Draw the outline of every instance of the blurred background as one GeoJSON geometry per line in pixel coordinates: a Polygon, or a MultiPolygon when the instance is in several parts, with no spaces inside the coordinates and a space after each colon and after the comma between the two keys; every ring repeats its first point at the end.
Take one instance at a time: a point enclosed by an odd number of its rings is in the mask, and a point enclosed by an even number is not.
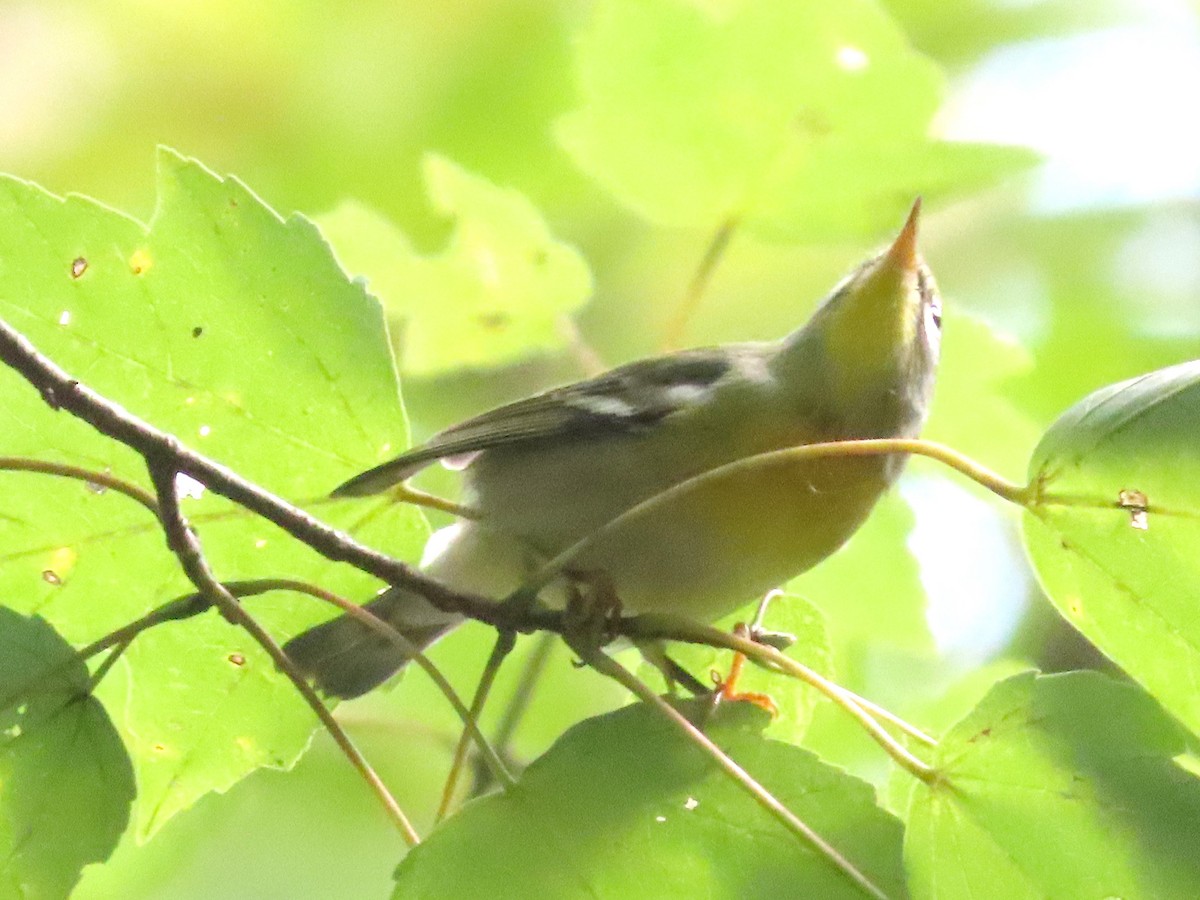
{"type": "MultiPolygon", "coordinates": [[[[431,208],[421,168],[429,150],[531,199],[557,237],[579,248],[592,270],[593,296],[574,318],[580,341],[574,351],[532,354],[516,364],[405,377],[404,398],[418,440],[460,417],[558,380],[577,378],[592,354],[608,366],[655,351],[711,237],[711,229],[662,228],[641,220],[580,171],[555,138],[553,124],[579,103],[571,50],[592,4],[526,0],[460,0],[456,2],[264,2],[0,2],[0,169],[55,191],[87,194],[148,221],[154,213],[154,145],[165,143],[223,173],[234,173],[277,210],[321,218],[349,198],[370,205],[431,254],[444,244],[453,226],[431,208]]],[[[1029,146],[1043,160],[1024,174],[966,198],[928,204],[923,243],[947,302],[946,362],[930,432],[1017,481],[1036,439],[1057,413],[1096,387],[1200,354],[1200,5],[1182,0],[893,0],[884,4],[915,48],[944,69],[950,90],[933,126],[941,137],[1029,146]]],[[[1045,669],[1101,665],[1043,602],[1021,555],[1016,515],[928,466],[914,465],[875,536],[905,532],[923,594],[921,636],[865,651],[843,632],[839,673],[855,687],[934,725],[940,697],[985,674],[1033,663],[1045,669]]],[[[224,796],[209,796],[141,849],[128,839],[111,862],[86,873],[80,897],[381,896],[401,848],[381,812],[329,744],[320,738],[294,773],[259,771],[224,796]]],[[[785,245],[735,234],[681,340],[687,344],[774,337],[798,325],[837,277],[887,236],[877,234],[785,245]]],[[[338,710],[406,806],[427,823],[455,730],[431,688],[413,675],[397,690],[338,710]]],[[[515,735],[514,751],[527,760],[573,721],[623,702],[623,696],[553,650],[542,690],[515,735]]],[[[488,645],[487,633],[467,631],[438,647],[439,661],[467,687],[488,645]]],[[[856,739],[818,717],[811,742],[854,769],[873,774],[856,739]]],[[[452,494],[454,478],[433,471],[425,487],[452,494]]],[[[527,648],[506,674],[509,694],[531,652],[527,648]]],[[[887,572],[875,575],[874,590],[887,592],[887,572]]]]}

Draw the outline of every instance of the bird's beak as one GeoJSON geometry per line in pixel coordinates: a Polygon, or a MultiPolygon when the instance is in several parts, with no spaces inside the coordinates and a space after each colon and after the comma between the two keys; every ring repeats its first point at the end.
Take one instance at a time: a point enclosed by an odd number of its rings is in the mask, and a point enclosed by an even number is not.
{"type": "Polygon", "coordinates": [[[889,266],[901,271],[912,272],[917,268],[919,256],[917,246],[918,224],[921,207],[921,200],[919,196],[915,201],[904,225],[901,231],[891,246],[886,252],[884,257],[889,266]]]}

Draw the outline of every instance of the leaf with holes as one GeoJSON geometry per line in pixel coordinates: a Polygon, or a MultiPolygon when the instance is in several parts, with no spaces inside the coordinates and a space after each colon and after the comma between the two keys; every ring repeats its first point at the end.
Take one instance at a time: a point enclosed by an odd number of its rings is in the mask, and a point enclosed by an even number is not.
{"type": "MultiPolygon", "coordinates": [[[[17,179],[0,178],[0,315],[73,376],[180,439],[289,499],[314,503],[347,476],[406,447],[408,437],[379,305],[342,272],[314,226],[297,215],[285,221],[236,179],[219,177],[167,150],[160,152],[158,208],[148,226],[81,196],[62,199],[17,179]]],[[[98,688],[134,759],[140,790],[134,817],[140,835],[148,835],[206,791],[224,789],[257,766],[289,764],[303,750],[314,725],[311,713],[247,635],[212,614],[157,628],[138,639],[98,688]]],[[[148,511],[111,491],[69,480],[5,471],[0,474],[0,595],[13,609],[38,612],[72,643],[85,644],[190,588],[148,511]]],[[[358,599],[376,589],[374,580],[334,564],[207,492],[183,503],[220,578],[288,577],[311,580],[358,599]]],[[[149,486],[138,456],[65,414],[54,412],[15,372],[0,369],[0,454],[85,466],[149,486]]],[[[374,517],[361,536],[398,555],[416,558],[427,532],[422,516],[408,511],[374,517]]],[[[314,601],[272,595],[247,601],[250,610],[281,638],[325,616],[314,601]]],[[[320,510],[334,525],[353,526],[364,510],[332,505],[320,510]]]]}
{"type": "Polygon", "coordinates": [[[1059,610],[1076,628],[1138,681],[1191,730],[1200,735],[1200,557],[1200,456],[1196,455],[1200,430],[1200,362],[1189,362],[1101,389],[1066,412],[1046,433],[1033,456],[1029,474],[1038,494],[1025,517],[1025,541],[1042,585],[1059,610]]]}

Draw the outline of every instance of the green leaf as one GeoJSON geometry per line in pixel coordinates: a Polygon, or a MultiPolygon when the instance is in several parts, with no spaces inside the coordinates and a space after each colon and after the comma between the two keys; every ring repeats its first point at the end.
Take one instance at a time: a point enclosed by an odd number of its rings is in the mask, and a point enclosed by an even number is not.
{"type": "Polygon", "coordinates": [[[905,861],[916,896],[1033,898],[1190,897],[1200,892],[1200,865],[1194,852],[1196,822],[1200,820],[1200,782],[1171,761],[1183,749],[1184,733],[1142,691],[1091,672],[1044,677],[1027,672],[1002,682],[940,741],[934,761],[945,780],[931,787],[913,783],[905,842],[905,861]]]}
{"type": "Polygon", "coordinates": [[[24,617],[0,606],[0,798],[0,894],[6,897],[41,898],[68,896],[85,864],[107,859],[126,827],[135,791],[133,771],[121,741],[101,704],[88,693],[89,674],[85,665],[43,619],[24,617]]]}
{"type": "MultiPolygon", "coordinates": [[[[285,222],[235,178],[221,180],[198,164],[164,150],[159,157],[159,204],[148,226],[82,197],[59,198],[17,179],[0,179],[0,315],[73,376],[226,465],[290,499],[319,498],[348,475],[407,447],[408,436],[378,304],[344,276],[314,226],[296,215],[285,222]]],[[[302,751],[314,726],[310,712],[247,636],[213,614],[161,627],[139,638],[97,692],[123,734],[135,762],[140,790],[134,819],[143,837],[208,790],[222,790],[259,765],[288,765],[302,751]]],[[[0,592],[15,609],[38,612],[72,643],[86,643],[191,589],[149,512],[112,492],[98,492],[76,481],[6,471],[0,481],[0,592]]],[[[348,596],[365,597],[377,586],[373,579],[322,559],[274,528],[207,494],[183,502],[217,574],[224,579],[286,576],[312,580],[348,596]]],[[[0,403],[6,411],[0,453],[86,466],[148,486],[142,461],[132,453],[61,412],[53,412],[30,386],[8,369],[0,371],[0,403]]],[[[375,517],[360,536],[395,554],[415,558],[427,533],[422,517],[409,510],[375,517]]],[[[310,600],[264,596],[247,602],[252,613],[280,637],[295,632],[324,615],[310,600]]],[[[343,504],[320,510],[328,522],[351,528],[365,512],[343,504]]]]}
{"type": "Polygon", "coordinates": [[[943,92],[943,77],[931,61],[913,52],[892,20],[873,3],[857,0],[834,4],[811,0],[603,0],[578,42],[578,70],[584,104],[559,122],[559,138],[578,164],[631,209],[660,225],[712,229],[732,218],[759,235],[782,240],[828,240],[836,236],[872,236],[892,224],[916,195],[934,197],[979,186],[1029,165],[1031,155],[1013,148],[938,142],[927,136],[943,92]]]}
{"type": "MultiPolygon", "coordinates": [[[[825,859],[801,844],[727,778],[708,757],[654,711],[636,705],[573,727],[527,771],[514,790],[470,804],[410,853],[399,866],[395,896],[486,896],[490,897],[645,896],[649,889],[656,897],[860,897],[862,892],[825,859]]],[[[890,896],[904,894],[899,859],[900,823],[875,806],[872,788],[825,765],[805,750],[759,737],[766,714],[746,703],[723,706],[709,730],[711,737],[890,896]]]]}
{"type": "Polygon", "coordinates": [[[527,198],[515,190],[499,187],[437,155],[427,155],[424,164],[426,185],[435,211],[455,222],[453,232],[441,253],[422,256],[396,227],[376,212],[350,200],[319,220],[347,271],[367,277],[373,293],[380,298],[396,330],[399,358],[405,372],[427,376],[458,368],[495,366],[567,346],[570,332],[563,319],[582,305],[592,293],[591,277],[586,263],[575,249],[555,239],[541,215],[527,198]]]}
{"type": "Polygon", "coordinates": [[[1092,642],[1128,672],[1195,733],[1200,734],[1200,696],[1194,687],[1200,677],[1200,621],[1196,614],[1196,599],[1200,592],[1200,471],[1197,467],[1196,437],[1200,432],[1200,362],[1189,362],[1110,386],[1090,395],[1062,416],[1043,437],[1030,463],[1030,481],[1038,486],[1038,497],[1025,516],[1025,542],[1041,583],[1059,611],[1092,642]]]}
{"type": "Polygon", "coordinates": [[[885,5],[917,47],[941,61],[961,67],[973,63],[990,51],[1016,43],[1094,30],[1119,24],[1131,17],[1133,10],[1116,0],[1097,0],[1083,5],[1067,0],[1042,0],[1032,3],[998,5],[986,0],[963,0],[951,5],[932,0],[885,0],[885,5]]]}

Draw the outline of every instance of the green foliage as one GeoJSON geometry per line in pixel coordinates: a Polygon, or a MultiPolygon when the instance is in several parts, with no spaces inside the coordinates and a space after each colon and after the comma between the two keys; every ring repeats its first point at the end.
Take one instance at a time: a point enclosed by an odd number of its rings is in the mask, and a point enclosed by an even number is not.
{"type": "MultiPolygon", "coordinates": [[[[76,194],[63,199],[17,177],[0,177],[0,315],[73,376],[211,457],[391,554],[415,562],[429,533],[423,515],[385,501],[327,502],[328,488],[405,447],[417,437],[492,405],[659,348],[714,229],[739,223],[686,328],[688,343],[774,338],[794,328],[920,193],[927,201],[921,241],[948,302],[940,381],[927,433],[1008,476],[1027,468],[1043,492],[1023,519],[1028,553],[1055,608],[1137,684],[1085,674],[1045,677],[1013,670],[1061,665],[1049,637],[982,659],[933,642],[924,584],[936,567],[994,549],[966,529],[933,554],[909,551],[915,516],[899,493],[886,498],[851,544],[789,585],[765,625],[799,636],[790,654],[933,731],[938,748],[912,747],[939,769],[932,788],[896,768],[841,712],[805,686],[749,665],[738,689],[769,691],[783,714],[770,724],[743,703],[719,709],[709,733],[890,896],[1197,896],[1200,878],[1191,848],[1200,817],[1193,739],[1200,731],[1196,618],[1196,363],[1104,388],[1062,417],[1029,455],[1049,417],[1089,390],[1196,355],[1195,200],[1033,215],[1019,181],[989,195],[979,189],[1030,166],[1027,150],[942,140],[943,73],[1017,41],[1103,25],[1134,13],[1113,3],[947,4],[923,0],[603,0],[590,4],[479,0],[461,17],[438,4],[365,2],[331,16],[321,3],[185,9],[118,0],[102,9],[28,5],[0,16],[22,69],[6,86],[0,169],[149,210],[146,148],[165,140],[243,177],[280,209],[332,210],[316,219],[278,215],[241,182],[164,150],[149,224],[76,194]]],[[[150,512],[112,490],[29,472],[0,471],[0,766],[0,895],[40,897],[382,896],[403,850],[369,793],[323,735],[294,769],[316,726],[310,713],[252,640],[212,612],[142,634],[89,694],[89,669],[69,652],[190,589],[150,512]]],[[[500,676],[482,728],[495,735],[519,701],[531,704],[507,746],[516,768],[534,759],[512,792],[479,799],[432,827],[459,722],[423,672],[337,712],[428,840],[399,864],[396,895],[857,896],[845,878],[753,803],[675,732],[625,696],[554,643],[533,693],[522,681],[538,642],[524,637],[500,676]]],[[[219,579],[291,576],[364,600],[377,582],[302,548],[282,532],[206,492],[183,503],[219,579]]],[[[84,466],[148,487],[142,460],[46,403],[22,380],[0,367],[0,455],[84,466]]],[[[474,623],[435,646],[430,657],[468,695],[495,635],[474,623]]],[[[282,640],[328,615],[314,600],[272,594],[246,600],[246,608],[282,640]]],[[[671,650],[698,677],[728,672],[732,654],[691,647],[671,650]]],[[[908,468],[927,480],[942,470],[919,458],[908,468]]],[[[453,475],[430,471],[427,483],[452,492],[453,475]]]]}
{"type": "Polygon", "coordinates": [[[0,608],[0,771],[0,894],[6,897],[47,898],[67,895],[85,863],[106,860],[127,825],[134,789],[133,772],[119,736],[102,705],[90,694],[88,669],[69,646],[43,620],[0,608]]]}
{"type": "Polygon", "coordinates": [[[1054,424],[1041,441],[1030,464],[1030,481],[1037,484],[1041,498],[1025,517],[1026,542],[1045,589],[1063,616],[1142,684],[1192,731],[1200,735],[1200,698],[1192,686],[1200,674],[1200,629],[1195,612],[1200,580],[1196,549],[1200,544],[1200,481],[1196,476],[1196,437],[1200,430],[1200,363],[1187,363],[1102,389],[1077,404],[1054,424]]]}
{"type": "MultiPolygon", "coordinates": [[[[277,492],[296,499],[321,495],[349,473],[405,445],[407,438],[377,305],[341,273],[312,225],[297,217],[285,223],[235,179],[221,181],[198,165],[166,152],[160,155],[160,204],[149,227],[83,198],[60,199],[14,178],[0,182],[0,276],[8,286],[0,303],[2,314],[61,365],[107,396],[277,492]]],[[[99,691],[123,735],[138,774],[137,829],[145,836],[207,791],[226,788],[258,765],[288,765],[302,751],[312,730],[310,714],[259,648],[213,613],[182,626],[159,627],[138,641],[99,691]]],[[[146,510],[110,492],[105,494],[76,481],[52,480],[30,492],[28,475],[5,478],[0,533],[0,586],[14,609],[35,610],[70,640],[86,642],[191,589],[146,510]],[[136,583],[129,580],[130,560],[138,560],[136,583]]],[[[263,523],[232,512],[219,497],[185,501],[188,514],[203,524],[204,549],[224,577],[305,576],[352,595],[370,590],[371,579],[335,567],[263,523]]],[[[135,483],[149,484],[141,464],[130,452],[48,406],[7,369],[1,373],[7,413],[6,452],[107,471],[135,483]]],[[[378,520],[367,535],[397,553],[416,556],[425,533],[420,517],[407,513],[378,520]]],[[[312,606],[253,601],[269,627],[293,631],[315,620],[312,606]]],[[[347,526],[362,513],[343,509],[328,516],[347,526]]]]}
{"type": "Polygon", "coordinates": [[[934,758],[944,780],[930,787],[915,783],[911,790],[904,854],[914,895],[943,897],[1188,897],[1200,890],[1200,865],[1191,851],[1200,810],[1200,782],[1171,762],[1184,748],[1184,733],[1144,693],[1091,672],[1042,677],[1028,671],[996,685],[977,707],[943,736],[934,758]]]}
{"type": "MultiPolygon", "coordinates": [[[[648,889],[658,896],[856,897],[861,892],[827,861],[809,849],[801,849],[703,754],[655,713],[639,705],[589,720],[570,730],[526,772],[518,786],[506,794],[473,803],[408,856],[398,871],[395,898],[439,895],[509,897],[552,896],[644,896],[648,889]]],[[[706,728],[713,739],[767,784],[786,805],[841,850],[852,863],[890,895],[903,893],[899,822],[875,806],[871,787],[828,766],[803,749],[761,737],[766,715],[748,703],[722,707],[706,728]]]]}
{"type": "Polygon", "coordinates": [[[942,75],[931,61],[913,52],[894,23],[872,3],[859,0],[832,5],[816,0],[686,2],[682,0],[603,0],[581,40],[578,65],[585,105],[559,123],[559,136],[579,165],[638,213],[661,225],[713,229],[726,220],[740,221],[749,231],[780,240],[817,240],[876,233],[918,195],[933,197],[976,187],[1027,166],[1032,158],[1022,150],[931,141],[927,131],[942,94],[942,75]]]}
{"type": "Polygon", "coordinates": [[[819,566],[789,582],[789,589],[810,600],[825,614],[834,643],[843,649],[868,642],[874,645],[885,644],[918,652],[929,652],[932,643],[925,617],[925,597],[916,562],[905,546],[913,524],[912,512],[898,494],[883,497],[868,521],[850,543],[819,566]]]}
{"type": "Polygon", "coordinates": [[[429,196],[436,211],[454,222],[454,230],[444,251],[434,256],[420,255],[397,229],[378,214],[350,200],[320,219],[320,225],[348,272],[367,277],[370,290],[380,299],[398,337],[398,359],[405,373],[431,376],[456,367],[485,367],[514,362],[535,353],[561,349],[567,345],[573,327],[565,317],[578,309],[590,296],[591,280],[587,265],[576,250],[552,238],[544,220],[527,198],[513,190],[500,188],[440,157],[428,156],[423,165],[429,196]]]}

